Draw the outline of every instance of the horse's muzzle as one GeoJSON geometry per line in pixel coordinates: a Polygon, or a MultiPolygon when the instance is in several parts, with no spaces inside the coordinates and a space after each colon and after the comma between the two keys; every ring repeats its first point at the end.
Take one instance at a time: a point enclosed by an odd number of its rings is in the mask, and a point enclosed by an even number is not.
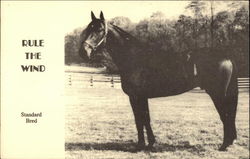
{"type": "Polygon", "coordinates": [[[80,54],[79,52],[80,56],[82,53],[82,57],[86,57],[87,56],[89,60],[91,58],[91,54],[93,50],[93,48],[88,44],[87,43],[83,43],[82,48],[81,50],[80,48],[80,54]]]}

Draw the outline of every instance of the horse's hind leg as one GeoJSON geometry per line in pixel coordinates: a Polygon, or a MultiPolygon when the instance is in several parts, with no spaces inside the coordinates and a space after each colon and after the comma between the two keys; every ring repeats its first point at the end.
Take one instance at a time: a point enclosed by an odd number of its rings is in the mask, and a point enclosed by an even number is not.
{"type": "MultiPolygon", "coordinates": [[[[225,124],[226,124],[224,132],[225,131],[226,131],[225,135],[227,136],[227,140],[223,141],[226,143],[224,144],[226,147],[226,144],[233,144],[233,142],[237,137],[236,126],[235,122],[236,116],[237,107],[238,99],[238,95],[235,95],[231,96],[227,96],[225,100],[225,105],[228,106],[229,106],[228,111],[228,113],[226,113],[226,119],[225,124]]],[[[220,149],[223,150],[223,147],[220,149]]]]}
{"type": "Polygon", "coordinates": [[[223,123],[224,132],[224,136],[223,143],[219,149],[219,150],[224,151],[229,145],[233,144],[233,142],[237,137],[235,122],[237,108],[238,98],[238,93],[237,80],[236,71],[232,72],[233,70],[228,67],[224,67],[226,68],[222,68],[221,77],[218,82],[220,84],[215,88],[214,86],[214,89],[210,89],[208,92],[213,101],[218,112],[220,116],[220,118],[223,123]]]}
{"type": "Polygon", "coordinates": [[[143,127],[145,126],[147,133],[148,140],[149,144],[149,147],[152,147],[155,142],[155,140],[152,129],[151,128],[150,122],[150,118],[148,106],[148,99],[146,98],[135,96],[130,96],[129,98],[133,111],[135,119],[136,126],[138,133],[138,142],[137,149],[140,150],[144,148],[145,148],[145,143],[143,127]]]}
{"type": "Polygon", "coordinates": [[[236,113],[237,103],[237,95],[232,96],[228,96],[226,97],[213,94],[210,94],[211,97],[220,116],[220,118],[223,124],[224,132],[224,137],[223,142],[219,150],[222,151],[226,150],[226,149],[229,145],[233,144],[234,139],[236,139],[237,138],[235,122],[236,113]]]}

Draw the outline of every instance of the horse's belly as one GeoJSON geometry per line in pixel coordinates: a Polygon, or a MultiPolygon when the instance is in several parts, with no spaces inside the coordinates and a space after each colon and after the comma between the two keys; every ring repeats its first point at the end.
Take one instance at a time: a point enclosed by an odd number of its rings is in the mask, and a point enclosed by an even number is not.
{"type": "Polygon", "coordinates": [[[191,82],[186,79],[182,78],[180,79],[156,79],[151,81],[151,83],[149,83],[147,89],[147,93],[149,98],[157,97],[168,96],[177,95],[188,91],[194,88],[193,87],[191,84],[191,82]]]}
{"type": "Polygon", "coordinates": [[[134,74],[129,77],[131,78],[125,78],[125,81],[122,77],[122,87],[125,93],[129,95],[137,95],[146,97],[150,98],[157,97],[170,96],[180,94],[190,90],[194,87],[191,85],[192,81],[190,81],[186,78],[184,76],[180,76],[174,75],[158,72],[153,72],[147,73],[147,72],[143,74],[134,74]]]}

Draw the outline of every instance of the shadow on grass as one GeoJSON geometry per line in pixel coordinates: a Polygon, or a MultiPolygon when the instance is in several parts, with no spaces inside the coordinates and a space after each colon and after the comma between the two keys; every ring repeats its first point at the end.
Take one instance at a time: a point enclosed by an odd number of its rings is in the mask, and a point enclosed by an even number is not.
{"type": "MultiPolygon", "coordinates": [[[[132,142],[114,142],[110,143],[65,143],[65,150],[68,151],[90,150],[110,150],[114,151],[133,152],[138,152],[135,148],[136,144],[132,142]]],[[[184,151],[188,151],[192,153],[198,154],[205,151],[205,149],[200,145],[190,145],[189,143],[185,143],[185,142],[178,145],[172,145],[164,143],[159,143],[155,144],[154,148],[151,150],[149,151],[156,152],[161,152],[168,151],[166,152],[184,151]]]]}

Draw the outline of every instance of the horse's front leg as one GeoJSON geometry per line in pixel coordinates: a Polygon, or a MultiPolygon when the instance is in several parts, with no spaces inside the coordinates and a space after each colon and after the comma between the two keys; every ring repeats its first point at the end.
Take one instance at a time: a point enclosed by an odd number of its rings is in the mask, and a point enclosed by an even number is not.
{"type": "Polygon", "coordinates": [[[143,125],[145,126],[148,140],[148,148],[150,149],[152,148],[154,143],[155,143],[155,138],[151,127],[150,120],[150,116],[148,104],[148,99],[141,99],[142,108],[143,114],[144,115],[143,118],[143,125]]]}
{"type": "Polygon", "coordinates": [[[155,142],[155,138],[150,124],[150,118],[148,106],[148,99],[146,98],[135,96],[130,96],[130,101],[133,111],[135,118],[136,127],[138,132],[138,142],[137,149],[139,149],[140,150],[145,148],[145,144],[144,133],[143,129],[145,125],[145,127],[147,132],[148,142],[149,143],[148,147],[151,148],[155,142]]]}
{"type": "Polygon", "coordinates": [[[131,96],[129,97],[130,101],[130,105],[131,104],[135,119],[135,122],[138,134],[138,140],[137,149],[140,150],[144,149],[145,147],[145,143],[143,127],[143,110],[141,109],[141,105],[139,103],[139,98],[136,96],[131,96]]]}

